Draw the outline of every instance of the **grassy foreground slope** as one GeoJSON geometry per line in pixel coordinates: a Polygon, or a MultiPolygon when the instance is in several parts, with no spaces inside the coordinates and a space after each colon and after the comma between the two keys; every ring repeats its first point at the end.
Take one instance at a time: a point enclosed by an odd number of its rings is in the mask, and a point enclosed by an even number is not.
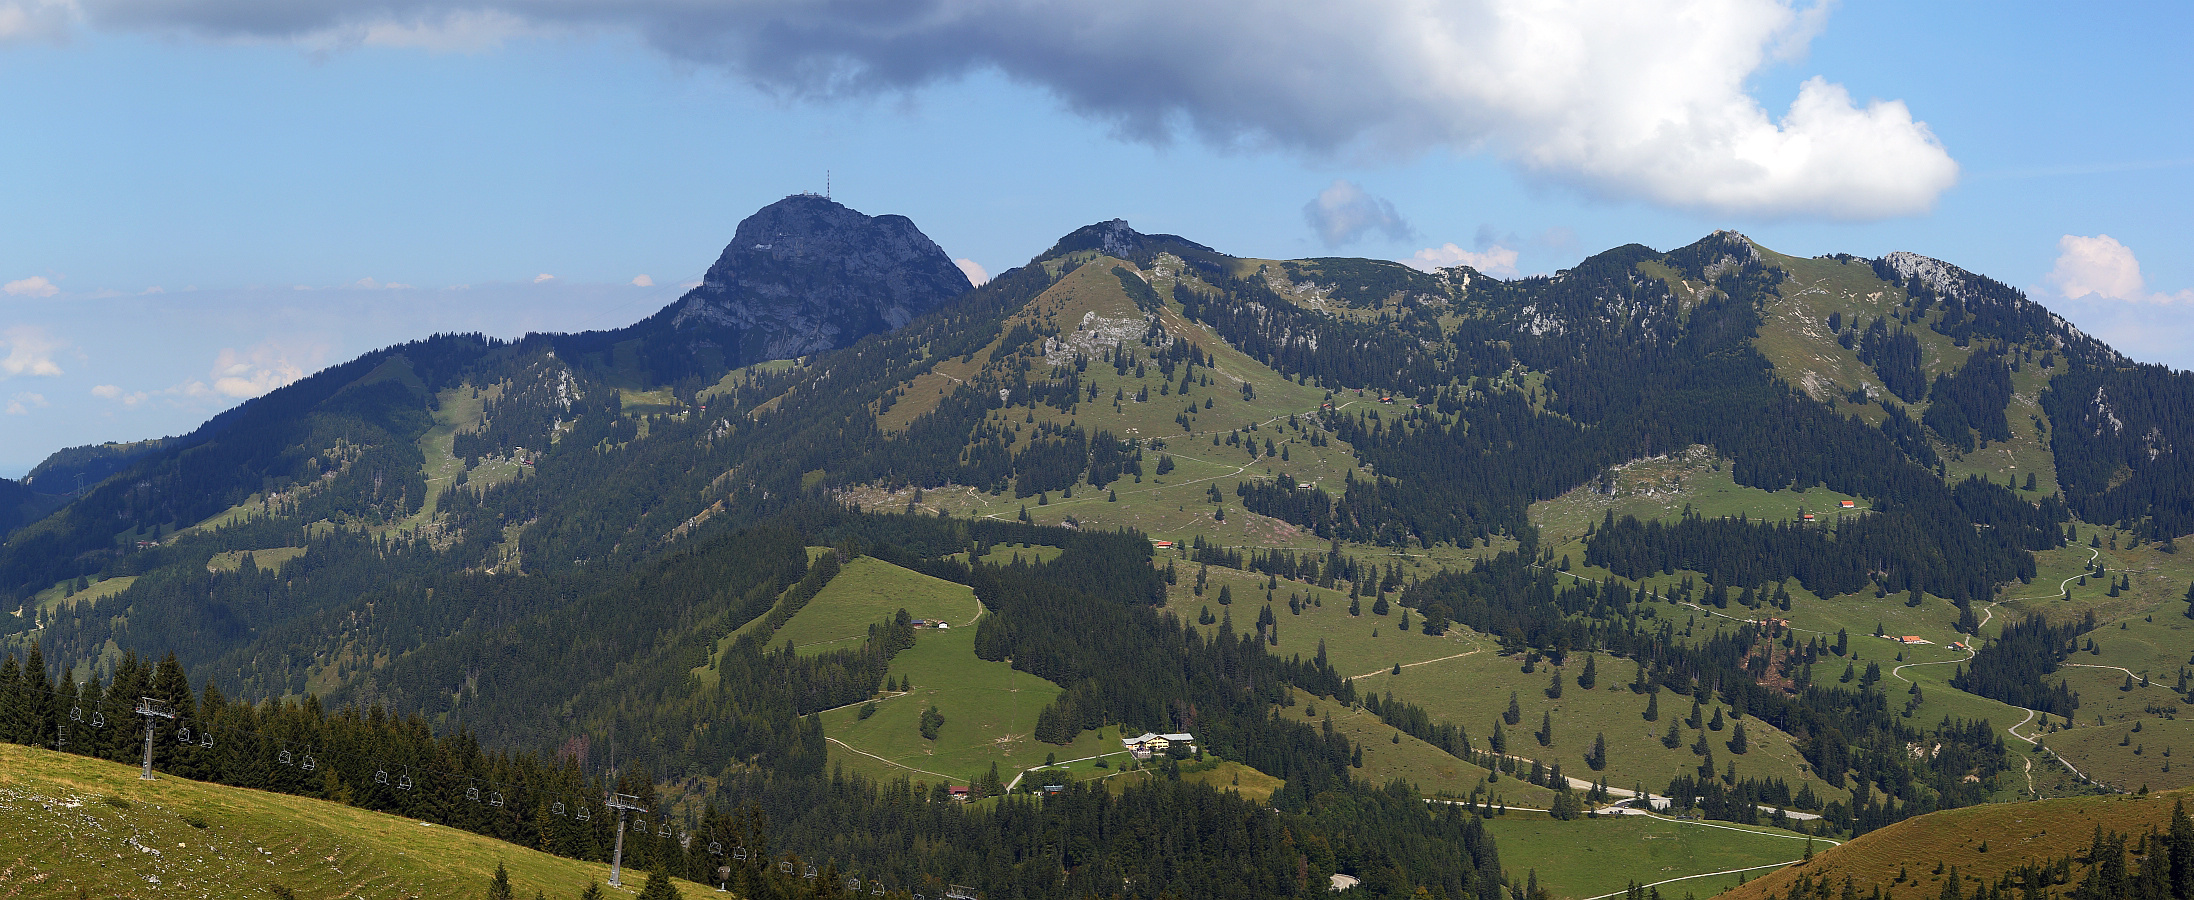
{"type": "MultiPolygon", "coordinates": [[[[134,767],[11,744],[0,745],[0,897],[190,898],[272,897],[269,888],[278,884],[300,898],[462,898],[482,895],[498,862],[507,867],[518,896],[575,897],[589,883],[607,880],[608,866],[562,858],[471,833],[318,800],[164,777],[145,782],[134,767]]],[[[645,882],[645,873],[626,873],[627,893],[609,889],[609,896],[627,896],[645,882]]],[[[680,890],[690,897],[711,889],[680,881],[680,890]]]]}
{"type": "Polygon", "coordinates": [[[2194,797],[2194,791],[2178,791],[2136,796],[2128,795],[2064,798],[2025,803],[1995,803],[1938,812],[1903,821],[1818,853],[1812,860],[1757,879],[1720,896],[1729,900],[1760,900],[1787,895],[1792,883],[1803,877],[1834,882],[1840,892],[1843,878],[1850,877],[1859,895],[1868,896],[1874,887],[1906,897],[1941,897],[1949,867],[1955,867],[1969,893],[1981,882],[1992,883],[2013,868],[2066,856],[2076,856],[2072,882],[2077,883],[2085,867],[2084,857],[2097,828],[2137,836],[2152,827],[2166,828],[2175,803],[2194,797]]]}

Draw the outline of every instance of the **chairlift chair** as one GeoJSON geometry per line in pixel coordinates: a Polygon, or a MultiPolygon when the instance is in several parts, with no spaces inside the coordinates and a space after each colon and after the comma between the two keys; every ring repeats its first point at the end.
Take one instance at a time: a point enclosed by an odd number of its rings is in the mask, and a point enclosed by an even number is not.
{"type": "Polygon", "coordinates": [[[316,761],[313,755],[308,754],[303,757],[301,768],[305,771],[314,771],[316,768],[316,761]]]}
{"type": "Polygon", "coordinates": [[[384,769],[377,769],[375,776],[375,781],[377,784],[386,785],[390,783],[389,773],[384,769]]]}
{"type": "Polygon", "coordinates": [[[805,867],[804,877],[811,878],[816,877],[818,873],[816,867],[812,864],[810,864],[805,867]]]}
{"type": "Polygon", "coordinates": [[[199,746],[203,749],[211,749],[214,745],[213,739],[209,731],[201,731],[199,746]]]}
{"type": "Polygon", "coordinates": [[[102,712],[95,710],[92,717],[91,726],[95,728],[103,728],[106,723],[102,712]]]}
{"type": "Polygon", "coordinates": [[[667,819],[658,819],[659,825],[657,832],[657,836],[662,837],[669,837],[672,833],[668,823],[667,819]]]}
{"type": "Polygon", "coordinates": [[[880,881],[873,883],[871,895],[884,896],[886,892],[884,887],[880,881]]]}
{"type": "Polygon", "coordinates": [[[499,808],[504,805],[503,795],[499,792],[493,792],[488,805],[499,808]]]}
{"type": "Polygon", "coordinates": [[[583,822],[590,821],[590,811],[588,806],[582,805],[577,808],[576,815],[576,819],[583,822]]]}
{"type": "Polygon", "coordinates": [[[409,791],[413,789],[414,783],[411,776],[408,772],[401,776],[396,785],[399,790],[409,791]]]}
{"type": "Polygon", "coordinates": [[[481,799],[481,791],[476,787],[468,787],[466,795],[468,800],[474,802],[479,802],[481,799]]]}
{"type": "Polygon", "coordinates": [[[737,860],[745,860],[749,858],[747,849],[742,846],[738,846],[734,851],[733,858],[737,860]]]}
{"type": "Polygon", "coordinates": [[[177,736],[179,743],[186,745],[194,743],[190,728],[186,725],[178,727],[177,736]]]}
{"type": "Polygon", "coordinates": [[[70,721],[80,723],[84,720],[81,707],[72,707],[69,715],[70,721]]]}
{"type": "Polygon", "coordinates": [[[780,871],[785,874],[791,874],[793,871],[793,866],[790,861],[780,862],[780,871]]]}
{"type": "Polygon", "coordinates": [[[561,817],[566,815],[565,804],[559,801],[552,804],[552,811],[554,815],[561,817]]]}
{"type": "Polygon", "coordinates": [[[720,842],[711,842],[708,849],[708,853],[713,856],[721,856],[723,851],[720,842]]]}
{"type": "Polygon", "coordinates": [[[278,759],[280,763],[286,766],[290,766],[294,765],[294,758],[292,752],[285,749],[278,752],[278,759]]]}

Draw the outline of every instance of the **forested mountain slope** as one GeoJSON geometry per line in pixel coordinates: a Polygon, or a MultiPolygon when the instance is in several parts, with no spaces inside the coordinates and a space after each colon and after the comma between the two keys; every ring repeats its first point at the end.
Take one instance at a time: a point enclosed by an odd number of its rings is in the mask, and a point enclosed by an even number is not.
{"type": "MultiPolygon", "coordinates": [[[[2177,593],[2165,542],[2194,528],[2186,376],[2130,363],[2004,285],[1930,259],[1789,258],[1735,233],[1665,252],[1617,247],[1554,275],[1509,281],[1372,260],[1240,258],[1113,220],[1071,232],[1038,258],[972,290],[905,220],[870,219],[795,197],[744,224],[709,283],[643,323],[609,332],[514,340],[444,335],[370,353],[226,412],[11,535],[0,552],[6,646],[109,681],[128,654],[170,655],[234,697],[304,698],[415,715],[499,747],[646,767],[695,798],[761,803],[804,840],[831,841],[816,819],[832,755],[815,713],[887,695],[909,623],[878,622],[864,643],[796,654],[770,640],[796,608],[860,553],[968,588],[982,603],[975,652],[1063,688],[1040,739],[1065,747],[1085,731],[1195,730],[1205,748],[1284,780],[1274,805],[1312,815],[1317,831],[1361,826],[1320,793],[1362,791],[1348,737],[1270,714],[1299,690],[1326,703],[1358,702],[1372,676],[1336,671],[1325,642],[1387,677],[1378,714],[1455,758],[1556,787],[1569,772],[1705,800],[1712,815],[1817,810],[1821,829],[1861,830],[2018,791],[2001,726],[2080,706],[2063,670],[2006,666],[2004,653],[1941,659],[1971,691],[1924,701],[1902,655],[1865,665],[1851,616],[1940,630],[1936,643],[2012,637],[2013,612],[2042,614],[2058,657],[2100,623],[2155,624],[2157,590],[2177,593]],[[1531,757],[1494,745],[1484,713],[1412,687],[1377,637],[1394,604],[1404,630],[1456,646],[1436,659],[1456,672],[1511,654],[1534,681],[1573,656],[1624,665],[1599,685],[1557,668],[1548,701],[1561,683],[1625,698],[1568,699],[1564,730],[1693,751],[1680,765],[1655,749],[1610,761],[1587,741],[1553,734],[1554,708],[1531,757]],[[1547,504],[1615,487],[1641,459],[1699,458],[1749,498],[1820,489],[1853,500],[1820,516],[1748,511],[1599,514],[1556,544],[1532,524],[1547,504]],[[2050,610],[2066,562],[2148,542],[2162,567],[2109,600],[2050,610]],[[1783,768],[1738,771],[1747,727],[1789,753],[1783,768]],[[832,239],[780,254],[785,223],[843,222],[832,239]]],[[[1337,849],[1333,869],[1398,865],[1392,885],[1438,883],[1452,895],[1493,890],[1483,873],[1337,849]]],[[[867,811],[890,806],[888,788],[830,784],[832,801],[867,811]]]]}

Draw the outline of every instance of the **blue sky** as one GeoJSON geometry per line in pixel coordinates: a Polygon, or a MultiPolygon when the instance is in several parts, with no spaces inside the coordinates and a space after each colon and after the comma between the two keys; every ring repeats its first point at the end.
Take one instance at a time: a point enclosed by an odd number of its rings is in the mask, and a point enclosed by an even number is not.
{"type": "Polygon", "coordinates": [[[1669,248],[1730,227],[1788,254],[1925,252],[2023,288],[2138,359],[2194,368],[2194,116],[2193,12],[2179,5],[1889,4],[1790,5],[1774,0],[1503,0],[1073,4],[1035,0],[748,0],[744,2],[329,0],[0,0],[0,210],[0,475],[18,476],[60,446],[179,433],[240,400],[378,346],[439,331],[521,332],[624,325],[669,302],[715,258],[740,218],[786,193],[823,189],[862,212],[907,214],[950,253],[994,273],[1021,263],[1076,226],[1116,217],[1245,256],[1347,255],[1474,265],[1499,273],[1546,273],[1623,242],[1669,248]]]}

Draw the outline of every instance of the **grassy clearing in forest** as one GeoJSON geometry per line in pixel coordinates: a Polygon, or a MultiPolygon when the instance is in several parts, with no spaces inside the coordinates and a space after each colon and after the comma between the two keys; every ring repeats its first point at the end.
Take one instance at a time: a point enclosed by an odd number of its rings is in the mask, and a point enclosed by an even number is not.
{"type": "MultiPolygon", "coordinates": [[[[1693,878],[1687,876],[1748,868],[1747,877],[1756,877],[1777,866],[1803,858],[1806,838],[1788,832],[1723,823],[1700,823],[1645,816],[1605,816],[1560,822],[1543,816],[1510,815],[1487,820],[1486,828],[1496,839],[1503,867],[1514,881],[1529,878],[1532,872],[1552,897],[1573,900],[1622,891],[1631,883],[1650,884],[1683,878],[1660,888],[1661,896],[1711,896],[1741,882],[1738,874],[1693,878]]],[[[1830,845],[1818,842],[1817,851],[1830,845]]]]}
{"type": "Polygon", "coordinates": [[[964,786],[997,764],[1002,783],[1020,769],[1042,765],[1049,753],[1066,760],[1121,750],[1112,729],[1084,733],[1066,748],[1035,741],[1032,736],[1037,713],[1063,691],[1052,682],[1011,669],[1007,662],[982,660],[974,654],[974,628],[957,628],[946,631],[921,631],[914,646],[895,656],[888,677],[912,681],[909,693],[883,696],[875,701],[875,712],[863,720],[859,704],[821,713],[826,736],[838,742],[829,747],[831,763],[884,780],[905,776],[934,784],[942,777],[964,786]],[[935,741],[924,739],[920,732],[920,715],[932,705],[945,717],[935,741]]]}
{"type": "Polygon", "coordinates": [[[969,587],[939,579],[868,557],[859,557],[847,563],[839,573],[771,638],[774,646],[790,641],[801,653],[817,653],[854,647],[867,637],[869,627],[889,619],[903,608],[914,619],[943,620],[955,627],[972,626],[981,607],[969,587]]]}
{"type": "Polygon", "coordinates": [[[2044,745],[2067,758],[2093,779],[2128,791],[2165,791],[2194,786],[2194,766],[2189,766],[2189,753],[2194,753],[2194,721],[2148,718],[2134,722],[2082,727],[2046,735],[2044,745]]]}

